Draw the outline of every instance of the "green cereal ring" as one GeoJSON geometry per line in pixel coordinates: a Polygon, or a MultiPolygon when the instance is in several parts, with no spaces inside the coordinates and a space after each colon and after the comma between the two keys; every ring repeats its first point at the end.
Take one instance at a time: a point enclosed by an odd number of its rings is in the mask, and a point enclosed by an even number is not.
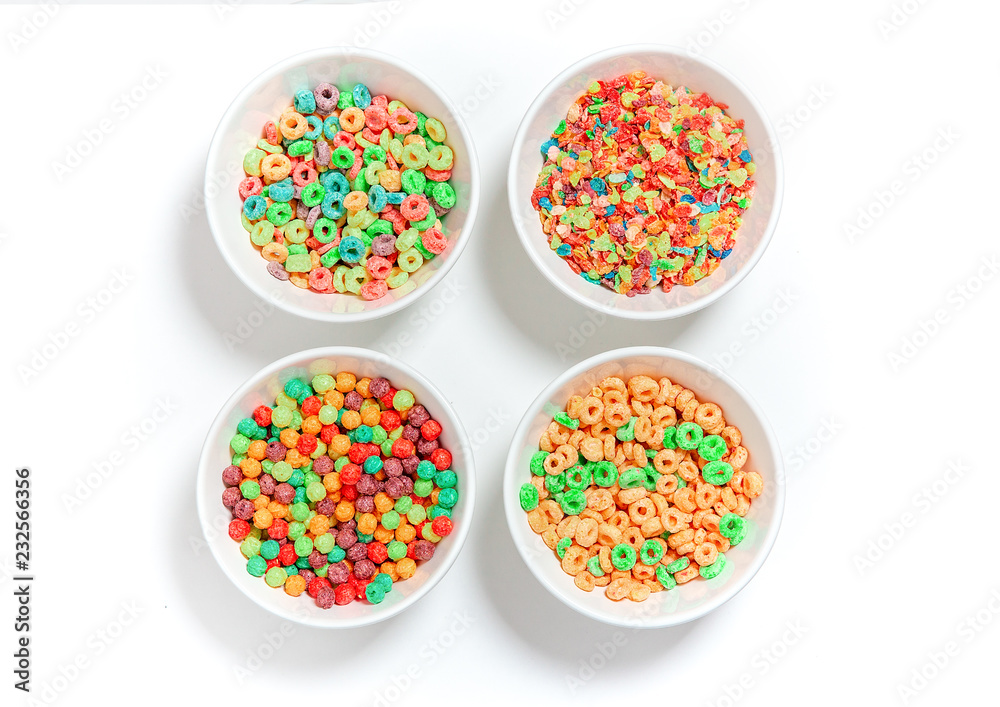
{"type": "Polygon", "coordinates": [[[639,556],[642,563],[649,566],[656,565],[662,558],[665,551],[662,544],[651,539],[644,542],[640,549],[639,556]]]}
{"type": "Polygon", "coordinates": [[[413,247],[416,242],[420,239],[420,234],[418,230],[414,228],[410,228],[405,230],[398,235],[395,244],[397,251],[401,253],[406,251],[413,247]]]}
{"type": "Polygon", "coordinates": [[[633,416],[626,425],[618,428],[615,434],[616,438],[620,441],[633,441],[635,436],[634,431],[635,425],[638,418],[633,416]]]}
{"type": "Polygon", "coordinates": [[[411,143],[403,146],[402,154],[402,162],[405,167],[409,169],[420,170],[427,166],[427,161],[429,157],[429,153],[426,147],[418,143],[411,143]]]}
{"type": "Polygon", "coordinates": [[[410,225],[418,230],[423,231],[434,226],[438,217],[432,208],[424,219],[416,221],[410,221],[410,225]]]}
{"type": "Polygon", "coordinates": [[[676,436],[677,430],[675,426],[665,428],[664,432],[663,443],[663,447],[669,449],[673,449],[677,447],[676,440],[676,436]]]}
{"type": "Polygon", "coordinates": [[[453,165],[453,151],[445,145],[437,145],[431,149],[429,153],[428,164],[433,170],[449,170],[453,165]]]}
{"type": "Polygon", "coordinates": [[[433,141],[442,142],[446,139],[447,133],[445,128],[441,121],[435,118],[427,118],[424,125],[427,134],[433,141]]]}
{"type": "Polygon", "coordinates": [[[246,568],[249,574],[255,577],[260,577],[264,575],[267,569],[267,561],[262,557],[258,555],[255,555],[248,560],[246,568]]]}
{"type": "Polygon", "coordinates": [[[747,532],[747,524],[745,519],[734,513],[727,513],[719,520],[719,533],[730,541],[731,545],[735,546],[745,539],[747,532]]]}
{"type": "Polygon", "coordinates": [[[594,577],[602,577],[605,573],[601,566],[599,557],[596,555],[587,560],[587,568],[594,577]]]}
{"type": "Polygon", "coordinates": [[[574,489],[584,490],[590,486],[592,481],[592,475],[589,469],[581,465],[577,465],[572,467],[565,472],[566,483],[569,488],[574,489]]]}
{"type": "Polygon", "coordinates": [[[454,207],[457,202],[457,195],[453,187],[446,182],[436,182],[432,188],[430,196],[443,208],[448,209],[454,207]]]}
{"type": "Polygon", "coordinates": [[[552,418],[559,424],[574,430],[578,429],[579,425],[579,420],[571,418],[567,413],[562,411],[555,414],[552,418]]]}
{"type": "Polygon", "coordinates": [[[566,489],[566,477],[565,472],[556,474],[546,475],[544,479],[544,487],[552,494],[560,493],[566,489]]]}
{"type": "Polygon", "coordinates": [[[243,168],[247,175],[261,177],[261,162],[264,158],[266,154],[262,149],[252,148],[245,153],[243,164],[243,168]]]}
{"type": "Polygon", "coordinates": [[[345,146],[341,146],[333,150],[330,161],[331,165],[339,169],[348,169],[352,167],[355,160],[354,152],[345,146]]]}
{"type": "Polygon", "coordinates": [[[690,559],[686,556],[678,559],[666,565],[666,570],[672,574],[685,569],[690,565],[690,559]]]}
{"type": "Polygon", "coordinates": [[[690,451],[696,449],[699,445],[703,438],[703,431],[699,424],[691,422],[684,422],[677,426],[676,438],[677,446],[682,449],[690,451]]]}
{"type": "Polygon", "coordinates": [[[312,268],[311,257],[307,254],[294,254],[287,257],[284,264],[285,270],[291,273],[302,272],[309,272],[312,268]]]}
{"type": "Polygon", "coordinates": [[[266,571],[265,580],[269,587],[276,588],[283,586],[287,578],[287,574],[286,570],[279,566],[275,566],[266,571]]]}
{"type": "Polygon", "coordinates": [[[559,559],[563,559],[567,550],[572,544],[572,538],[566,537],[562,538],[557,542],[555,550],[557,555],[559,559]]]}
{"type": "Polygon", "coordinates": [[[642,485],[651,493],[656,490],[656,484],[660,474],[652,465],[648,465],[642,470],[645,475],[645,479],[642,485]]]}
{"type": "Polygon", "coordinates": [[[573,489],[566,492],[560,501],[560,505],[563,511],[567,515],[579,515],[586,507],[587,503],[587,499],[582,490],[573,489]]]}
{"type": "Polygon", "coordinates": [[[409,194],[422,194],[426,187],[427,181],[425,176],[422,172],[412,169],[407,169],[402,172],[401,179],[402,190],[409,194]]]}
{"type": "Polygon", "coordinates": [[[660,565],[655,569],[656,578],[666,590],[672,589],[677,586],[677,582],[670,573],[667,567],[660,565]]]}
{"type": "Polygon", "coordinates": [[[288,147],[287,154],[290,156],[303,156],[312,153],[313,149],[313,143],[309,140],[301,139],[291,143],[288,147]]]}
{"type": "Polygon", "coordinates": [[[715,461],[721,459],[726,453],[728,449],[726,443],[722,437],[718,435],[709,435],[704,437],[698,446],[698,454],[707,461],[715,461]]]}
{"type": "Polygon", "coordinates": [[[285,202],[273,202],[267,209],[265,213],[268,220],[278,227],[285,225],[292,217],[293,213],[290,205],[285,202]]]}
{"type": "Polygon", "coordinates": [[[628,544],[622,543],[615,546],[611,551],[611,561],[613,566],[620,571],[630,571],[635,564],[637,557],[635,549],[628,544]]]}
{"type": "Polygon", "coordinates": [[[300,198],[303,204],[310,208],[321,204],[325,195],[325,189],[321,183],[317,181],[308,184],[302,188],[300,198]]]}
{"type": "Polygon", "coordinates": [[[718,460],[707,463],[702,470],[702,476],[706,482],[719,486],[726,484],[732,478],[734,471],[732,467],[728,462],[718,460]]]}
{"type": "Polygon", "coordinates": [[[621,474],[618,480],[620,488],[624,489],[635,488],[643,485],[646,480],[645,470],[632,468],[621,474]]]}
{"type": "Polygon", "coordinates": [[[618,469],[611,461],[602,461],[597,463],[593,472],[594,481],[598,486],[605,487],[612,487],[618,480],[618,469]]]}
{"type": "Polygon", "coordinates": [[[424,260],[418,251],[414,247],[399,254],[397,261],[397,266],[402,270],[409,273],[415,272],[423,264],[424,260]]]}
{"type": "Polygon", "coordinates": [[[699,572],[704,579],[711,579],[719,575],[719,574],[725,566],[726,560],[723,553],[718,553],[715,561],[711,565],[703,566],[699,569],[699,572]]]}
{"type": "Polygon", "coordinates": [[[539,502],[539,496],[537,488],[531,483],[525,483],[520,487],[519,494],[519,501],[521,506],[524,511],[530,511],[536,508],[539,502]]]}
{"type": "Polygon", "coordinates": [[[274,225],[265,219],[254,224],[253,229],[250,234],[250,238],[253,244],[262,247],[273,241],[274,231],[274,225]]]}

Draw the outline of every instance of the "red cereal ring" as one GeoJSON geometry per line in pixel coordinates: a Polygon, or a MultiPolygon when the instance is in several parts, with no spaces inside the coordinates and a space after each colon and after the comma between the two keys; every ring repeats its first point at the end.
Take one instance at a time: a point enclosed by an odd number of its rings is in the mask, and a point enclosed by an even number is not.
{"type": "Polygon", "coordinates": [[[242,541],[250,532],[250,525],[247,521],[237,518],[229,522],[228,533],[231,538],[236,541],[242,541]]]}
{"type": "Polygon", "coordinates": [[[323,292],[329,291],[333,285],[333,275],[329,268],[321,266],[310,271],[308,277],[309,286],[316,291],[323,292]]]}
{"type": "Polygon", "coordinates": [[[264,127],[264,138],[270,145],[278,145],[281,141],[276,124],[272,121],[268,121],[264,127]]]}
{"type": "Polygon", "coordinates": [[[324,245],[313,236],[309,236],[305,241],[305,245],[311,250],[318,250],[324,245]]]}
{"type": "Polygon", "coordinates": [[[432,227],[424,232],[421,237],[422,245],[427,251],[436,255],[442,253],[447,248],[448,240],[439,229],[432,227]]]}
{"type": "Polygon", "coordinates": [[[422,171],[426,178],[432,181],[441,182],[448,181],[451,177],[451,170],[435,170],[429,167],[425,167],[422,171]]]}
{"type": "Polygon", "coordinates": [[[305,417],[307,417],[318,414],[322,406],[322,402],[319,397],[314,395],[315,396],[310,396],[304,399],[301,404],[301,414],[305,417]]]}
{"type": "Polygon", "coordinates": [[[352,486],[356,484],[360,478],[362,473],[362,468],[356,463],[350,463],[343,466],[340,472],[340,479],[342,484],[352,486]]]}
{"type": "Polygon", "coordinates": [[[375,132],[367,127],[361,131],[361,137],[370,142],[377,145],[380,138],[379,133],[375,132]]]}
{"type": "Polygon", "coordinates": [[[400,459],[403,459],[412,456],[415,452],[415,448],[414,443],[402,437],[401,437],[393,442],[391,449],[392,455],[400,459]]]}
{"type": "Polygon", "coordinates": [[[386,109],[388,105],[388,100],[387,96],[383,94],[379,94],[371,98],[371,105],[378,106],[384,109],[386,109]]]}
{"type": "Polygon", "coordinates": [[[354,150],[356,146],[356,140],[353,134],[345,131],[337,132],[331,142],[334,149],[338,147],[346,147],[351,150],[354,150]]]}
{"type": "Polygon", "coordinates": [[[281,564],[285,566],[289,566],[295,563],[298,558],[297,553],[295,552],[293,543],[287,543],[279,549],[278,559],[281,564]]]}
{"type": "Polygon", "coordinates": [[[377,564],[380,564],[388,559],[388,553],[385,545],[379,542],[374,541],[367,544],[368,557],[371,561],[377,564]]]}
{"type": "Polygon", "coordinates": [[[401,426],[401,417],[398,412],[392,409],[388,409],[381,413],[380,424],[386,432],[390,432],[401,426]]]}
{"type": "Polygon", "coordinates": [[[261,194],[263,187],[261,180],[255,176],[248,176],[240,182],[238,189],[241,198],[245,200],[250,196],[261,194]]]}
{"type": "Polygon", "coordinates": [[[400,107],[388,117],[388,126],[393,133],[406,135],[413,132],[417,126],[417,119],[416,115],[407,109],[400,107]]]}
{"type": "Polygon", "coordinates": [[[386,295],[388,291],[388,287],[385,280],[375,279],[364,284],[361,288],[361,294],[362,298],[368,301],[372,301],[377,300],[386,295]]]}
{"type": "Polygon", "coordinates": [[[390,222],[396,235],[407,229],[407,224],[406,220],[396,208],[392,207],[388,207],[379,213],[379,217],[390,222]]]}
{"type": "Polygon", "coordinates": [[[272,411],[270,407],[263,405],[259,405],[253,412],[253,419],[260,427],[268,427],[271,423],[271,417],[272,411]]]}
{"type": "Polygon", "coordinates": [[[392,264],[385,258],[381,256],[372,256],[367,261],[365,266],[367,270],[372,277],[381,280],[387,279],[392,269],[392,264]]]}
{"type": "Polygon", "coordinates": [[[360,173],[363,167],[362,150],[355,148],[355,162],[348,172],[347,175],[350,181],[355,180],[360,173]]]}
{"type": "MultiPolygon", "coordinates": [[[[379,133],[387,126],[388,120],[388,114],[385,107],[373,103],[364,111],[366,128],[379,133]]],[[[368,141],[377,143],[377,139],[368,141]]]]}
{"type": "Polygon", "coordinates": [[[440,472],[449,468],[452,462],[452,456],[450,452],[445,449],[439,447],[430,455],[430,460],[440,472]]]}
{"type": "Polygon", "coordinates": [[[427,440],[436,440],[442,432],[442,426],[435,420],[429,420],[420,427],[421,436],[427,440]]]}
{"type": "Polygon", "coordinates": [[[278,518],[274,518],[271,525],[267,530],[268,537],[272,539],[279,540],[287,536],[288,528],[288,524],[285,520],[278,518]]]}
{"type": "Polygon", "coordinates": [[[437,517],[432,521],[431,528],[433,533],[439,536],[444,537],[450,534],[453,529],[453,524],[450,518],[442,515],[437,517]]]}
{"type": "Polygon", "coordinates": [[[296,447],[300,453],[308,456],[317,449],[318,443],[316,436],[308,433],[300,434],[296,447]]]}
{"type": "Polygon", "coordinates": [[[301,162],[293,166],[291,173],[293,183],[298,186],[305,186],[310,183],[316,181],[317,177],[317,173],[315,169],[311,167],[308,163],[301,162]]]}
{"type": "Polygon", "coordinates": [[[348,583],[344,583],[337,586],[334,591],[335,593],[335,603],[338,605],[346,605],[351,603],[355,599],[356,595],[354,590],[348,583]]]}
{"type": "Polygon", "coordinates": [[[403,199],[399,210],[404,219],[411,221],[420,221],[428,216],[430,210],[430,206],[426,197],[422,194],[411,194],[403,199]]]}

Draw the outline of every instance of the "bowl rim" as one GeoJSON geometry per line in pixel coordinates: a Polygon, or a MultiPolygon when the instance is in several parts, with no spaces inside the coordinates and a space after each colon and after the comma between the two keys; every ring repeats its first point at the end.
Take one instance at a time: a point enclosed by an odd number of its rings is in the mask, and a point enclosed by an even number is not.
{"type": "Polygon", "coordinates": [[[781,210],[784,188],[784,173],[779,140],[768,115],[753,93],[733,74],[716,62],[694,54],[676,45],[647,43],[621,45],[588,55],[574,62],[544,86],[532,102],[522,119],[514,136],[508,168],[507,191],[509,210],[523,248],[536,267],[551,284],[575,302],[608,315],[626,319],[649,321],[659,321],[685,316],[710,305],[735,288],[753,269],[762,257],[773,236],[781,210]],[[577,292],[553,275],[545,261],[537,254],[531,244],[539,233],[528,233],[528,228],[518,217],[520,197],[517,186],[515,155],[524,147],[528,127],[549,99],[553,92],[582,70],[596,63],[636,53],[652,53],[681,57],[717,73],[731,83],[743,95],[760,118],[769,143],[763,147],[771,152],[775,167],[774,205],[760,241],[746,262],[732,277],[711,293],[692,302],[663,310],[645,311],[624,310],[595,301],[577,292]]]}
{"type": "Polygon", "coordinates": [[[512,438],[504,470],[503,489],[505,513],[511,538],[522,560],[537,580],[560,602],[591,619],[607,624],[629,628],[655,629],[676,626],[696,620],[710,613],[734,597],[748,584],[761,568],[771,551],[780,528],[784,510],[787,481],[784,469],[784,462],[777,439],[768,419],[754,399],[740,385],[724,372],[705,361],[680,350],[653,346],[634,346],[610,350],[591,357],[566,370],[545,387],[527,408],[512,438]],[[580,374],[597,366],[625,358],[638,356],[662,358],[679,361],[696,367],[730,387],[747,405],[760,424],[767,444],[775,460],[775,504],[772,523],[757,553],[749,564],[749,570],[741,581],[729,583],[716,597],[687,612],[635,619],[627,617],[617,620],[612,616],[594,612],[575,601],[568,600],[538,567],[538,562],[550,559],[546,556],[531,557],[522,543],[517,541],[524,524],[524,512],[507,491],[508,477],[519,476],[519,456],[533,420],[555,391],[580,374]]]}
{"type": "Polygon", "coordinates": [[[331,323],[365,322],[390,315],[407,307],[438,285],[455,265],[468,244],[472,234],[479,208],[481,172],[474,139],[460,110],[442,89],[424,73],[405,60],[384,52],[343,45],[336,45],[301,52],[288,57],[261,71],[242,88],[223,113],[214,132],[207,155],[202,192],[209,229],[217,248],[229,268],[254,295],[292,314],[309,319],[331,323]],[[415,291],[376,309],[357,312],[324,312],[301,308],[285,297],[274,297],[245,274],[223,246],[223,231],[227,226],[217,223],[208,205],[220,198],[222,193],[212,182],[213,165],[220,161],[224,132],[235,120],[240,106],[266,82],[290,69],[313,61],[340,57],[377,61],[389,64],[430,90],[449,110],[467,151],[470,171],[469,187],[470,193],[466,220],[451,252],[436,272],[415,291]]]}
{"type": "Polygon", "coordinates": [[[305,625],[326,629],[356,628],[381,622],[399,614],[431,591],[450,569],[461,553],[470,531],[474,516],[476,489],[475,462],[470,439],[449,399],[423,375],[407,364],[386,354],[361,347],[349,346],[329,346],[303,350],[280,358],[248,377],[227,399],[211,423],[203,443],[195,479],[196,506],[203,537],[222,573],[250,600],[273,615],[305,625]],[[463,480],[465,488],[460,499],[466,519],[450,536],[454,547],[419,589],[390,608],[367,617],[348,619],[334,625],[319,623],[300,613],[286,611],[262,600],[252,592],[247,584],[239,581],[229,572],[220,554],[222,543],[217,547],[212,535],[227,535],[212,525],[212,520],[218,509],[209,506],[219,501],[205,496],[202,490],[208,477],[218,471],[209,461],[211,441],[219,436],[229,414],[236,406],[241,398],[263,381],[287,368],[320,358],[337,357],[352,357],[382,365],[394,366],[423,386],[442,408],[464,454],[466,470],[463,480]]]}

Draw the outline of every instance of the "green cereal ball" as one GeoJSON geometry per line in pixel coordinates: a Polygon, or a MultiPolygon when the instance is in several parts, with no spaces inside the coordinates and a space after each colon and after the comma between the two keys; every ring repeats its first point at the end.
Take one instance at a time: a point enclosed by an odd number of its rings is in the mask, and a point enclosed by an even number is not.
{"type": "Polygon", "coordinates": [[[711,579],[719,575],[719,574],[725,566],[726,560],[723,553],[719,553],[716,558],[716,559],[711,565],[703,566],[699,569],[699,572],[704,579],[711,579]]]}
{"type": "Polygon", "coordinates": [[[557,542],[555,550],[557,555],[559,559],[563,559],[568,549],[572,544],[572,538],[564,537],[557,542]]]}
{"type": "Polygon", "coordinates": [[[663,446],[664,448],[671,449],[677,448],[676,438],[677,430],[676,426],[671,426],[664,429],[663,446]]]}
{"type": "Polygon", "coordinates": [[[642,563],[649,566],[655,565],[661,560],[664,555],[665,551],[662,544],[651,539],[645,541],[641,547],[639,552],[639,556],[642,563]]]}
{"type": "Polygon", "coordinates": [[[422,522],[426,519],[426,510],[423,505],[413,504],[406,515],[410,524],[416,525],[422,522]]]}
{"type": "Polygon", "coordinates": [[[539,496],[537,488],[531,483],[524,483],[519,490],[519,500],[521,508],[526,512],[535,509],[539,503],[539,496]]]}
{"type": "Polygon", "coordinates": [[[587,499],[583,491],[576,489],[571,489],[565,493],[560,501],[560,505],[564,513],[568,515],[579,515],[586,507],[587,503],[587,499]]]}
{"type": "Polygon", "coordinates": [[[544,485],[551,495],[563,492],[566,487],[565,473],[563,472],[558,474],[552,474],[544,476],[544,485]]]}
{"type": "Polygon", "coordinates": [[[723,537],[727,538],[732,546],[737,545],[745,539],[748,528],[745,519],[734,513],[727,513],[719,520],[719,532],[723,537]]]}
{"type": "Polygon", "coordinates": [[[396,562],[406,556],[407,550],[406,544],[397,540],[392,540],[387,546],[387,552],[390,559],[396,562]]]}
{"type": "Polygon", "coordinates": [[[292,474],[293,469],[286,461],[275,462],[271,470],[271,474],[274,479],[280,483],[288,481],[292,474]]]}
{"type": "Polygon", "coordinates": [[[655,569],[656,578],[665,589],[669,590],[677,586],[677,582],[670,573],[667,567],[660,565],[655,569]]]}
{"type": "Polygon", "coordinates": [[[300,522],[305,521],[308,517],[310,509],[306,503],[302,502],[298,502],[296,503],[292,503],[289,507],[289,511],[293,519],[300,522]]]}
{"type": "Polygon", "coordinates": [[[607,488],[612,486],[618,482],[619,473],[615,464],[609,461],[602,461],[597,463],[593,472],[593,478],[595,483],[599,486],[607,488]]]}
{"type": "Polygon", "coordinates": [[[327,555],[328,562],[333,563],[339,562],[345,559],[346,555],[346,551],[342,548],[335,545],[330,551],[327,555]]]}
{"type": "Polygon", "coordinates": [[[275,427],[282,428],[288,427],[291,422],[293,417],[292,410],[287,407],[279,406],[272,411],[272,423],[275,427]]]}
{"type": "Polygon", "coordinates": [[[572,467],[565,472],[566,484],[572,489],[585,490],[592,484],[592,475],[589,469],[581,465],[577,465],[572,467]]]}
{"type": "Polygon", "coordinates": [[[260,488],[258,482],[251,480],[244,480],[239,487],[244,498],[248,500],[255,500],[260,494],[260,488]]]}
{"type": "Polygon", "coordinates": [[[306,533],[306,527],[301,521],[293,521],[289,523],[288,540],[295,541],[301,537],[306,533]]]}
{"type": "Polygon", "coordinates": [[[602,577],[605,573],[601,566],[599,557],[596,555],[587,560],[587,568],[594,577],[602,577]]]}
{"type": "Polygon", "coordinates": [[[435,465],[431,462],[427,460],[423,460],[418,463],[417,470],[417,474],[420,479],[433,480],[437,472],[435,465]]]}
{"type": "Polygon", "coordinates": [[[276,588],[283,586],[287,578],[287,572],[282,567],[276,566],[266,571],[265,580],[269,587],[276,588]]]}
{"type": "Polygon", "coordinates": [[[687,568],[690,564],[690,559],[686,556],[677,559],[666,566],[667,571],[673,574],[687,568]]]}
{"type": "Polygon", "coordinates": [[[307,536],[303,535],[294,541],[294,547],[296,554],[300,557],[308,557],[312,552],[314,548],[313,541],[307,536]]]}
{"type": "Polygon", "coordinates": [[[552,418],[559,424],[570,429],[576,430],[579,426],[579,420],[571,418],[567,413],[562,411],[555,414],[552,418]]]}
{"type": "Polygon", "coordinates": [[[388,438],[388,434],[381,425],[377,425],[372,428],[372,443],[379,445],[383,444],[388,438]]]}
{"type": "Polygon", "coordinates": [[[318,374],[312,379],[311,384],[315,392],[320,395],[324,394],[335,387],[335,378],[328,374],[318,374]]]}
{"type": "Polygon", "coordinates": [[[234,454],[231,461],[232,465],[236,466],[240,466],[241,462],[246,458],[246,454],[234,454]]]}
{"type": "Polygon", "coordinates": [[[314,546],[316,550],[323,554],[329,554],[336,545],[335,537],[329,533],[323,533],[314,539],[314,546]]]}
{"type": "Polygon", "coordinates": [[[230,441],[230,446],[234,453],[239,454],[245,454],[249,447],[251,440],[244,435],[239,433],[238,433],[232,437],[230,441]]]}
{"type": "Polygon", "coordinates": [[[260,554],[261,543],[258,539],[248,535],[240,544],[240,550],[244,557],[248,559],[256,555],[260,554]]]}
{"type": "Polygon", "coordinates": [[[457,484],[457,474],[453,471],[451,469],[442,471],[436,473],[434,477],[434,483],[441,488],[454,488],[457,484]]]}
{"type": "Polygon", "coordinates": [[[392,402],[393,408],[398,411],[404,411],[410,409],[415,403],[415,399],[411,391],[405,390],[398,390],[393,397],[392,402]]]}
{"type": "Polygon", "coordinates": [[[390,591],[393,583],[391,577],[383,572],[380,572],[374,576],[372,581],[380,587],[386,592],[390,591]]]}
{"type": "Polygon", "coordinates": [[[734,471],[732,467],[728,462],[718,460],[707,463],[702,470],[702,476],[706,482],[710,483],[717,486],[722,486],[729,482],[733,475],[734,471]]]}
{"type": "Polygon", "coordinates": [[[638,417],[632,416],[627,424],[618,428],[615,434],[617,439],[624,442],[634,440],[635,436],[634,430],[638,417]]]}
{"type": "Polygon", "coordinates": [[[434,484],[432,480],[428,479],[418,479],[414,482],[413,489],[413,493],[420,498],[425,498],[431,495],[434,488],[434,484]]]}
{"type": "Polygon", "coordinates": [[[534,453],[529,463],[529,468],[532,474],[536,476],[542,476],[546,473],[543,465],[546,458],[548,457],[549,453],[544,451],[538,450],[540,451],[534,453]]]}
{"type": "Polygon", "coordinates": [[[383,513],[380,519],[382,526],[389,530],[394,530],[399,527],[401,521],[400,514],[395,510],[390,510],[384,513],[383,513]]]}
{"type": "Polygon", "coordinates": [[[304,482],[304,472],[300,469],[293,469],[292,473],[288,481],[289,484],[294,487],[297,488],[302,486],[304,482]]]}
{"type": "Polygon", "coordinates": [[[394,510],[400,514],[405,514],[409,512],[413,504],[412,498],[409,496],[404,496],[399,498],[394,505],[394,510]]]}
{"type": "Polygon", "coordinates": [[[326,497],[327,493],[326,489],[323,483],[318,481],[313,482],[308,484],[306,488],[306,495],[309,500],[315,503],[326,497]]]}
{"type": "Polygon", "coordinates": [[[313,570],[317,577],[326,577],[328,572],[328,565],[324,565],[321,567],[313,570]]]}
{"type": "Polygon", "coordinates": [[[459,496],[458,492],[453,488],[445,488],[440,491],[438,495],[438,504],[444,508],[452,508],[457,503],[459,496]]]}
{"type": "Polygon", "coordinates": [[[677,446],[682,449],[690,451],[698,448],[703,438],[703,431],[700,425],[692,422],[682,422],[677,426],[676,437],[677,446]]]}
{"type": "Polygon", "coordinates": [[[337,420],[339,411],[334,407],[330,405],[325,405],[320,408],[318,417],[321,424],[326,425],[334,424],[337,420]]]}
{"type": "Polygon", "coordinates": [[[708,435],[703,438],[698,447],[698,454],[707,461],[714,461],[719,460],[725,455],[728,450],[726,443],[722,437],[718,435],[708,435]]]}
{"type": "Polygon", "coordinates": [[[620,571],[630,571],[635,564],[637,557],[635,549],[628,544],[622,543],[615,546],[611,552],[611,561],[613,566],[620,571]]]}
{"type": "Polygon", "coordinates": [[[646,480],[646,475],[644,470],[640,469],[632,468],[621,474],[618,480],[620,488],[625,489],[635,488],[643,485],[646,480]]]}
{"type": "Polygon", "coordinates": [[[370,582],[365,588],[365,596],[368,601],[373,604],[379,604],[384,600],[385,594],[385,590],[375,582],[370,582]]]}
{"type": "Polygon", "coordinates": [[[249,574],[255,577],[260,577],[264,575],[267,569],[267,563],[265,559],[259,555],[255,555],[248,560],[246,567],[249,574]]]}
{"type": "Polygon", "coordinates": [[[276,540],[270,539],[261,543],[260,550],[260,555],[266,560],[271,560],[277,557],[280,550],[280,546],[276,540]]]}

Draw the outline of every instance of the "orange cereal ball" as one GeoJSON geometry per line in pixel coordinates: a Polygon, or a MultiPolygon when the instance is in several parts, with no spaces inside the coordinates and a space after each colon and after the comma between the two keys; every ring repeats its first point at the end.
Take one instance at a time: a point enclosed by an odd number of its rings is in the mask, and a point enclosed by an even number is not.
{"type": "Polygon", "coordinates": [[[369,385],[372,379],[365,377],[358,380],[354,388],[363,398],[370,398],[369,385]]]}
{"type": "Polygon", "coordinates": [[[334,436],[328,446],[328,452],[331,457],[338,457],[346,455],[350,448],[352,443],[347,435],[341,434],[334,436]]]}
{"type": "Polygon", "coordinates": [[[400,580],[410,579],[416,571],[416,562],[412,559],[407,557],[400,560],[396,563],[396,570],[400,580]]]}
{"type": "Polygon", "coordinates": [[[303,419],[301,427],[303,433],[318,435],[322,429],[323,426],[319,419],[319,417],[314,414],[303,419]]]}
{"type": "Polygon", "coordinates": [[[255,510],[255,512],[262,509],[266,509],[270,502],[270,498],[262,494],[255,498],[252,502],[255,510]]]}
{"type": "Polygon", "coordinates": [[[349,430],[355,429],[363,423],[359,412],[351,410],[346,410],[341,417],[341,426],[349,430]]]}
{"type": "Polygon", "coordinates": [[[374,497],[374,504],[379,513],[385,513],[393,509],[394,505],[393,499],[383,492],[378,492],[374,497]]]}
{"type": "Polygon", "coordinates": [[[266,507],[256,511],[253,516],[253,522],[254,526],[263,530],[271,527],[273,520],[273,516],[266,507]]]}
{"type": "Polygon", "coordinates": [[[288,514],[288,506],[277,501],[272,501],[268,504],[267,509],[271,514],[273,518],[280,519],[286,518],[288,514]]]}
{"type": "Polygon", "coordinates": [[[299,437],[299,433],[290,428],[284,428],[279,435],[279,441],[286,447],[290,449],[296,447],[299,437]]]}
{"type": "Polygon", "coordinates": [[[364,513],[359,518],[357,522],[357,528],[358,532],[367,535],[373,534],[377,526],[377,520],[374,514],[370,513],[364,513]]]}
{"type": "Polygon", "coordinates": [[[350,501],[344,500],[339,502],[334,511],[334,517],[340,522],[345,522],[352,519],[355,513],[354,506],[350,501]]]}
{"type": "Polygon", "coordinates": [[[306,589],[306,581],[301,575],[289,575],[284,585],[284,589],[287,594],[294,597],[300,596],[306,589]]]}
{"type": "Polygon", "coordinates": [[[310,533],[317,536],[327,533],[330,527],[330,521],[328,517],[322,514],[318,513],[309,521],[308,528],[310,533]]]}
{"type": "Polygon", "coordinates": [[[362,424],[373,427],[379,424],[381,415],[377,405],[373,405],[362,408],[360,416],[362,424]]]}
{"type": "Polygon", "coordinates": [[[304,455],[296,449],[292,447],[286,454],[285,461],[294,468],[298,468],[310,462],[309,457],[304,455]]]}
{"type": "Polygon", "coordinates": [[[342,486],[339,473],[337,472],[332,472],[325,475],[321,481],[328,492],[332,492],[339,491],[342,486]]]}
{"type": "Polygon", "coordinates": [[[357,382],[357,380],[354,374],[349,372],[341,372],[337,374],[335,381],[336,383],[336,390],[342,393],[346,393],[354,390],[357,382]]]}
{"type": "Polygon", "coordinates": [[[386,544],[394,540],[394,531],[387,529],[383,526],[379,525],[375,530],[372,537],[378,542],[386,544]]]}
{"type": "Polygon", "coordinates": [[[415,538],[416,534],[415,528],[411,525],[402,523],[396,528],[395,534],[396,540],[405,543],[409,543],[415,538]]]}
{"type": "Polygon", "coordinates": [[[344,402],[344,394],[335,389],[330,389],[324,396],[324,404],[329,405],[337,409],[342,409],[344,402]]]}
{"type": "Polygon", "coordinates": [[[267,443],[263,440],[253,440],[248,447],[246,454],[249,458],[259,461],[263,460],[266,456],[267,443]]]}

